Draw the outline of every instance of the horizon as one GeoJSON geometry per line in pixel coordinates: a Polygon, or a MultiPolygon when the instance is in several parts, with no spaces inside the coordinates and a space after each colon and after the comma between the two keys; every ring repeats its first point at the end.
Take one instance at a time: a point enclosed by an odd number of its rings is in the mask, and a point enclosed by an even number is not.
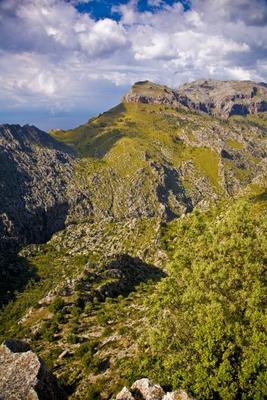
{"type": "Polygon", "coordinates": [[[0,4],[0,80],[1,84],[0,97],[0,124],[6,123],[29,124],[46,131],[53,129],[71,129],[86,122],[91,117],[105,111],[119,103],[121,98],[129,89],[134,82],[147,80],[174,88],[183,83],[201,79],[238,80],[250,80],[258,82],[267,82],[267,47],[265,41],[267,33],[267,0],[257,0],[252,3],[248,0],[222,0],[216,4],[211,0],[116,0],[112,1],[84,0],[21,0],[18,5],[15,0],[3,0],[0,4]]]}
{"type": "MultiPolygon", "coordinates": [[[[0,112],[0,125],[20,125],[21,127],[28,126],[33,126],[43,131],[48,132],[54,130],[60,130],[65,131],[73,129],[77,127],[85,124],[92,118],[102,114],[119,105],[123,101],[119,101],[114,104],[111,104],[107,109],[93,112],[89,116],[84,113],[76,113],[75,117],[66,113],[60,113],[55,116],[51,116],[47,122],[47,116],[43,115],[44,120],[39,118],[43,116],[37,115],[40,122],[41,121],[40,125],[37,125],[33,122],[32,124],[30,121],[29,115],[24,113],[22,119],[20,123],[16,122],[16,120],[7,122],[1,122],[1,109],[0,112]],[[62,125],[67,124],[70,118],[72,125],[66,125],[66,128],[57,126],[51,127],[51,124],[48,129],[42,128],[42,122],[50,124],[50,120],[53,124],[57,120],[61,121],[62,125]]],[[[203,77],[193,81],[184,82],[185,84],[203,80],[208,81],[215,81],[228,82],[232,81],[239,82],[251,82],[259,84],[267,84],[263,81],[257,82],[249,80],[226,80],[212,79],[210,78],[206,79],[203,77]]],[[[120,100],[122,100],[122,98],[131,88],[134,84],[146,82],[154,83],[156,82],[145,80],[143,81],[137,81],[133,83],[133,85],[129,86],[128,90],[122,94],[120,100]]],[[[163,86],[165,85],[161,83],[156,83],[163,86]]],[[[33,114],[33,120],[35,115],[33,114]]],[[[174,87],[170,89],[175,89],[174,87]]]]}

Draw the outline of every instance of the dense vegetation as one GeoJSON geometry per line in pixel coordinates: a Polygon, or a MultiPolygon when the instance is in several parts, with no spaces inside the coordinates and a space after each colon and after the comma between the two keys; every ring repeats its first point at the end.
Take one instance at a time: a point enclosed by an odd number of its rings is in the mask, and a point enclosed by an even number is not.
{"type": "Polygon", "coordinates": [[[192,392],[197,399],[262,399],[267,395],[266,378],[266,321],[265,317],[266,293],[266,282],[265,278],[267,254],[267,225],[264,204],[267,194],[256,197],[259,201],[247,202],[243,200],[238,201],[227,210],[214,210],[207,213],[193,212],[190,216],[170,224],[164,233],[163,242],[173,257],[169,267],[169,276],[159,284],[155,293],[149,300],[149,324],[141,341],[136,367],[139,375],[152,377],[163,385],[175,388],[183,387],[192,392]]]}

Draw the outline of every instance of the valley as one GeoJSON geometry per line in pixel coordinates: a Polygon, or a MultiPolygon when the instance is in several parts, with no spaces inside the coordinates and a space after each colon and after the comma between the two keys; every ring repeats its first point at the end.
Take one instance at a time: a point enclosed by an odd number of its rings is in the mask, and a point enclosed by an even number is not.
{"type": "Polygon", "coordinates": [[[266,264],[266,177],[267,89],[264,83],[228,81],[195,81],[176,90],[144,81],[135,84],[119,105],[91,119],[85,124],[69,131],[55,130],[45,133],[32,126],[0,125],[0,257],[1,297],[0,332],[1,342],[9,338],[26,341],[54,373],[69,399],[112,399],[125,386],[130,387],[135,380],[145,377],[152,379],[167,390],[184,389],[196,399],[263,399],[267,393],[265,385],[264,346],[266,339],[264,324],[264,275],[266,264]]]}

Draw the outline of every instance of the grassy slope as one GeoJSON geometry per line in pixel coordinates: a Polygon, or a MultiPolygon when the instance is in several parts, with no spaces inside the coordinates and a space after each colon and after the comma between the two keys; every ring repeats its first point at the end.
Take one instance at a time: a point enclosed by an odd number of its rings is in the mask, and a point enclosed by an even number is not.
{"type": "MultiPolygon", "coordinates": [[[[211,190],[215,193],[222,195],[225,190],[222,185],[219,167],[220,162],[229,173],[242,184],[247,184],[251,177],[251,170],[260,160],[256,157],[252,157],[249,147],[249,139],[258,140],[256,135],[253,131],[254,121],[252,117],[241,124],[243,128],[240,131],[240,121],[234,118],[229,121],[219,121],[209,116],[196,114],[159,105],[128,103],[122,103],[116,107],[88,121],[88,123],[70,131],[56,131],[51,133],[55,138],[75,148],[83,158],[78,167],[74,182],[77,187],[88,188],[92,183],[92,176],[99,173],[102,177],[92,196],[97,195],[97,190],[106,196],[103,207],[110,201],[111,193],[114,189],[110,180],[110,172],[114,173],[117,181],[115,185],[120,191],[119,196],[122,197],[131,190],[133,182],[137,180],[137,176],[142,176],[144,180],[144,195],[153,192],[153,174],[150,167],[149,162],[159,165],[166,164],[174,168],[180,168],[190,161],[194,169],[194,173],[190,171],[182,178],[182,183],[191,197],[194,185],[198,178],[207,177],[211,190]],[[239,164],[229,159],[221,158],[216,149],[214,138],[221,126],[227,133],[227,138],[224,145],[239,158],[241,156],[239,164]],[[210,144],[200,144],[202,133],[210,138],[210,144]],[[246,168],[242,160],[242,156],[247,162],[246,168]]],[[[117,207],[125,206],[123,201],[117,207]]],[[[264,123],[265,114],[260,120],[264,123]]]]}

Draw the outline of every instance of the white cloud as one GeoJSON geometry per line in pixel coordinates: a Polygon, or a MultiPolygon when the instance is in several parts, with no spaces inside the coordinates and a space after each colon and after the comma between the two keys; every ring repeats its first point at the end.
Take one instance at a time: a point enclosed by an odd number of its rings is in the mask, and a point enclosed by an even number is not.
{"type": "Polygon", "coordinates": [[[84,31],[79,34],[79,43],[81,44],[81,48],[86,51],[93,56],[98,56],[104,53],[106,55],[114,52],[119,49],[121,49],[126,45],[127,41],[123,27],[116,22],[110,19],[104,19],[100,20],[93,25],[90,30],[84,31]]]}
{"type": "Polygon", "coordinates": [[[242,80],[250,80],[251,78],[251,72],[240,67],[234,67],[232,68],[226,68],[226,69],[230,75],[231,75],[233,79],[242,80]]]}
{"type": "Polygon", "coordinates": [[[267,6],[265,0],[217,0],[191,0],[191,10],[185,12],[181,3],[176,3],[171,6],[160,0],[149,0],[150,5],[154,7],[154,12],[138,12],[137,4],[139,0],[131,0],[126,4],[114,7],[114,11],[121,14],[120,22],[106,18],[96,22],[90,15],[78,13],[75,5],[87,1],[39,0],[0,0],[0,103],[2,108],[19,107],[38,107],[56,110],[63,109],[75,111],[88,105],[88,109],[98,102],[103,110],[110,105],[110,99],[114,90],[114,104],[119,101],[119,97],[128,85],[137,80],[149,79],[175,86],[184,81],[207,77],[223,79],[252,79],[264,81],[267,77],[267,6]]]}

